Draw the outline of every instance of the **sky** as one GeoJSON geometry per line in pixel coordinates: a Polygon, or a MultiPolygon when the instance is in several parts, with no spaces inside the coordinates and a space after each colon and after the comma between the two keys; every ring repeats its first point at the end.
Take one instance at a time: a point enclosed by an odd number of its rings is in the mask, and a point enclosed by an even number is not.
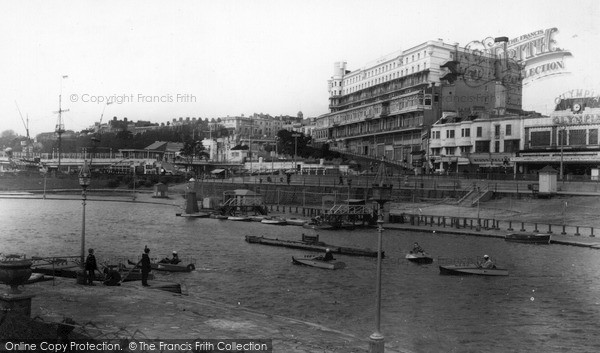
{"type": "Polygon", "coordinates": [[[387,54],[439,38],[462,46],[474,40],[503,36],[511,38],[556,26],[559,31],[555,37],[558,46],[574,54],[565,60],[569,74],[546,78],[525,86],[523,92],[523,109],[547,113],[553,110],[556,97],[575,88],[600,92],[600,68],[598,64],[600,37],[600,2],[596,0],[580,0],[568,3],[556,0],[506,1],[378,0],[369,1],[337,0],[154,1],[5,1],[1,2],[0,41],[0,132],[10,130],[25,136],[27,124],[32,137],[39,133],[54,131],[58,120],[59,96],[62,96],[63,121],[65,129],[78,131],[116,117],[160,123],[181,117],[212,118],[258,113],[295,116],[301,110],[305,117],[315,117],[328,112],[327,80],[332,76],[335,61],[347,61],[349,70],[356,70],[387,54]],[[105,105],[109,97],[121,103],[105,105]]]}

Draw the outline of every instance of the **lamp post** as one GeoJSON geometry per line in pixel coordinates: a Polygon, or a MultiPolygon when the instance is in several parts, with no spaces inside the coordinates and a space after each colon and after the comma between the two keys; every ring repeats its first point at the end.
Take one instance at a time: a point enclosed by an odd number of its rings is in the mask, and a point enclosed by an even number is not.
{"type": "Polygon", "coordinates": [[[559,170],[560,175],[559,176],[560,180],[564,182],[564,170],[563,172],[564,167],[563,163],[564,155],[564,146],[566,142],[566,125],[561,125],[561,131],[559,131],[560,139],[559,138],[560,148],[560,172],[559,170]]]}
{"type": "Polygon", "coordinates": [[[381,308],[381,282],[382,268],[381,264],[382,260],[382,242],[383,222],[384,204],[390,200],[391,200],[392,184],[386,184],[386,175],[384,162],[382,160],[372,188],[373,192],[372,200],[378,203],[379,207],[377,225],[378,223],[378,239],[377,262],[376,293],[376,316],[375,331],[370,337],[370,353],[384,353],[384,337],[380,330],[381,308]]]}
{"type": "Polygon", "coordinates": [[[80,255],[81,267],[84,268],[85,254],[85,216],[86,196],[86,192],[87,188],[90,184],[91,180],[91,175],[90,170],[87,163],[86,159],[82,168],[79,173],[79,183],[82,188],[82,210],[83,208],[82,217],[82,222],[81,245],[81,250],[80,255]]]}
{"type": "Polygon", "coordinates": [[[291,135],[293,136],[295,140],[295,145],[294,162],[294,166],[295,172],[297,169],[297,160],[296,162],[297,156],[297,138],[301,136],[300,134],[296,133],[291,135]]]}

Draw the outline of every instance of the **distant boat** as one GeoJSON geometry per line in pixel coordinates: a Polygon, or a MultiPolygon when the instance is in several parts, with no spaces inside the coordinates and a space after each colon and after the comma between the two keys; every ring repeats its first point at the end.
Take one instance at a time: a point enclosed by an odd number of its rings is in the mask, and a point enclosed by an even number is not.
{"type": "Polygon", "coordinates": [[[268,218],[267,216],[257,215],[253,216],[248,216],[250,217],[252,221],[256,222],[260,222],[265,219],[268,218]]]}
{"type": "Polygon", "coordinates": [[[505,241],[510,242],[526,243],[537,244],[550,244],[550,240],[551,234],[543,234],[521,233],[512,233],[505,236],[505,241]]]}
{"type": "Polygon", "coordinates": [[[239,215],[241,216],[231,216],[227,217],[228,220],[235,221],[251,221],[252,219],[251,217],[247,216],[243,216],[239,215]]]}
{"type": "Polygon", "coordinates": [[[302,226],[307,223],[309,222],[309,221],[305,219],[289,218],[287,220],[286,218],[287,224],[292,225],[302,226]]]}
{"type": "Polygon", "coordinates": [[[492,276],[508,276],[509,274],[508,269],[494,268],[488,269],[479,267],[475,265],[464,266],[456,265],[447,265],[445,266],[439,266],[440,274],[445,275],[462,275],[460,276],[469,275],[492,276]]]}
{"type": "Polygon", "coordinates": [[[328,224],[319,224],[307,222],[302,225],[303,227],[308,229],[323,230],[331,230],[335,229],[332,225],[328,224]]]}
{"type": "Polygon", "coordinates": [[[287,223],[288,222],[284,219],[276,217],[269,217],[261,220],[261,223],[265,224],[274,225],[286,225],[287,223]]]}
{"type": "Polygon", "coordinates": [[[189,214],[187,213],[176,213],[176,216],[180,217],[197,218],[206,218],[210,217],[210,213],[206,212],[196,212],[194,213],[189,214]]]}
{"type": "Polygon", "coordinates": [[[303,257],[296,257],[292,256],[292,261],[294,264],[303,265],[320,268],[333,270],[337,269],[341,269],[345,268],[345,263],[340,261],[327,261],[319,260],[320,256],[307,255],[303,257]]]}
{"type": "Polygon", "coordinates": [[[422,252],[415,253],[411,251],[404,257],[408,260],[415,263],[424,264],[429,264],[433,262],[433,258],[429,256],[429,254],[422,252]]]}

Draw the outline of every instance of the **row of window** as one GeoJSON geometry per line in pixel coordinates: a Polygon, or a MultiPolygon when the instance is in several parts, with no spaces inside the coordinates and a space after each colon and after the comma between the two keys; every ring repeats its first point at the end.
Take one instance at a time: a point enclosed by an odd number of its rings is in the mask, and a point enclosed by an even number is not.
{"type": "Polygon", "coordinates": [[[474,146],[470,145],[468,146],[431,148],[431,154],[435,156],[445,155],[454,156],[465,156],[472,153],[515,153],[519,151],[520,147],[520,140],[515,140],[493,141],[486,140],[484,141],[476,141],[474,146]],[[501,148],[503,143],[503,150],[501,148]]]}
{"type": "Polygon", "coordinates": [[[598,144],[598,129],[572,129],[574,130],[538,131],[532,131],[529,139],[525,142],[531,147],[565,146],[573,146],[596,145],[598,144]]]}
{"type": "MultiPolygon", "coordinates": [[[[411,67],[409,71],[408,67],[406,70],[403,69],[399,71],[365,82],[358,85],[349,87],[341,90],[341,94],[347,94],[351,93],[391,80],[421,71],[421,64],[418,64],[415,71],[415,66],[411,67]]],[[[427,69],[427,63],[425,62],[422,67],[423,71],[427,69]]]]}
{"type": "MultiPolygon", "coordinates": [[[[461,137],[471,137],[471,128],[461,128],[461,137]]],[[[508,123],[505,127],[505,136],[512,136],[512,125],[508,123]]],[[[494,136],[499,137],[501,133],[501,125],[494,125],[494,136]]],[[[441,131],[436,130],[432,132],[431,139],[440,139],[441,131]]],[[[455,130],[446,130],[446,138],[455,138],[455,130]]],[[[480,127],[476,127],[476,137],[483,137],[483,127],[479,126],[480,127]]]]}

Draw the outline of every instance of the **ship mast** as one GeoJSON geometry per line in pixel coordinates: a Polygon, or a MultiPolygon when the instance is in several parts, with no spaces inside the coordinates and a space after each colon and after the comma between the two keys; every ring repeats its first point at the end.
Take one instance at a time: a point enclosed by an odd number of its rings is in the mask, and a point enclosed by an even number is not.
{"type": "Polygon", "coordinates": [[[28,115],[26,121],[24,120],[21,112],[17,102],[15,101],[16,106],[19,113],[22,121],[26,130],[26,138],[27,136],[25,151],[26,160],[28,161],[30,156],[29,154],[30,150],[30,141],[29,126],[29,122],[28,115]]]}
{"type": "MultiPolygon", "coordinates": [[[[61,156],[62,148],[61,150],[62,142],[62,134],[65,132],[64,125],[62,118],[62,114],[63,112],[67,112],[70,110],[68,109],[63,110],[61,107],[62,87],[62,81],[61,79],[61,91],[59,95],[59,109],[57,112],[53,112],[58,114],[58,118],[57,123],[55,128],[55,132],[58,136],[58,170],[60,173],[61,161],[61,156]]],[[[64,79],[69,77],[65,75],[66,76],[62,76],[62,79],[64,79]]]]}

